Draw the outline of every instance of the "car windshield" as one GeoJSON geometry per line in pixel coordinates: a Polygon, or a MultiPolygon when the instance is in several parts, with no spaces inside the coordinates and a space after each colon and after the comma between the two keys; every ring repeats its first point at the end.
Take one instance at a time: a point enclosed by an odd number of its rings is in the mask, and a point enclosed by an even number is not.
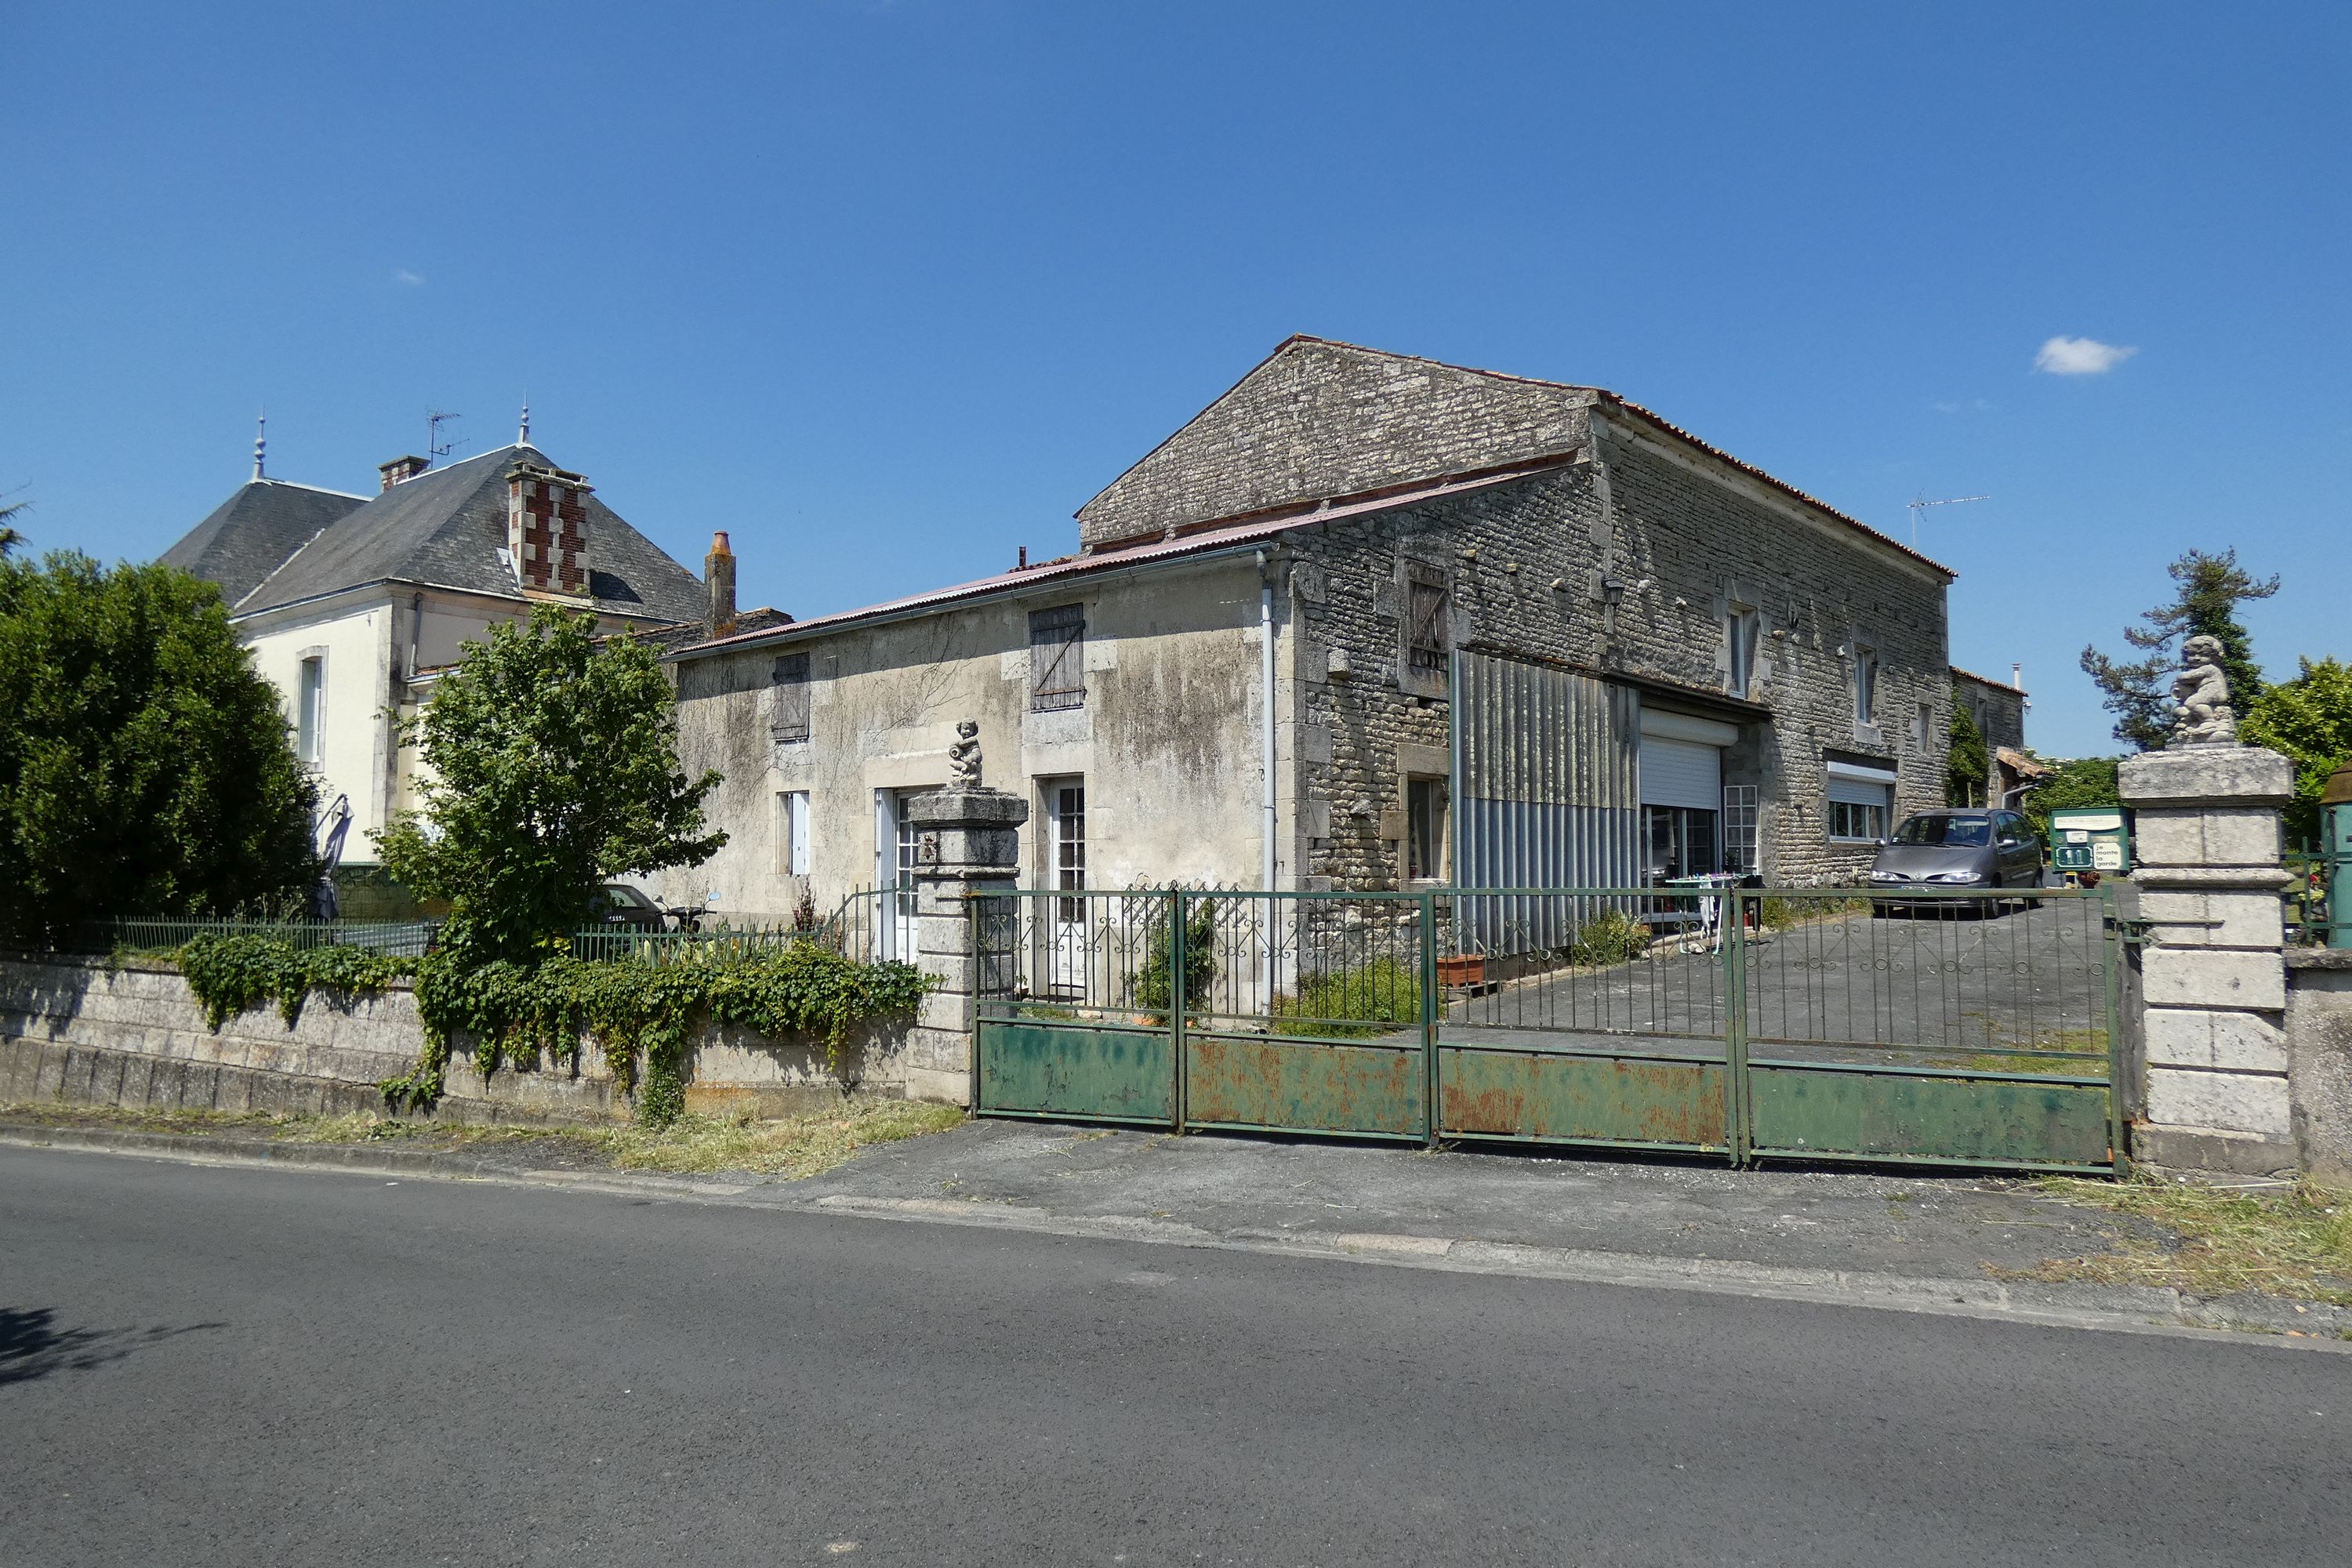
{"type": "Polygon", "coordinates": [[[1984,847],[1991,843],[1991,826],[1989,818],[1970,816],[1921,816],[1905,819],[1893,837],[1893,843],[1908,846],[1984,847]]]}

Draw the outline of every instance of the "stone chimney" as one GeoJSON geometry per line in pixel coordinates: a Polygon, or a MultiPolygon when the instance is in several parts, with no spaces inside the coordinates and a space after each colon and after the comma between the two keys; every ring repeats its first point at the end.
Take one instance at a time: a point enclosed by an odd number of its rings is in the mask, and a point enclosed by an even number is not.
{"type": "Polygon", "coordinates": [[[715,637],[732,631],[736,624],[736,561],[731,552],[728,532],[716,531],[705,562],[708,601],[706,625],[709,635],[715,637]]]}
{"type": "Polygon", "coordinates": [[[387,491],[395,486],[425,472],[431,466],[429,458],[414,455],[406,455],[380,465],[381,490],[387,491]]]}
{"type": "Polygon", "coordinates": [[[589,522],[584,502],[593,490],[582,476],[526,460],[516,462],[507,472],[509,547],[523,589],[585,598],[591,595],[589,522]]]}

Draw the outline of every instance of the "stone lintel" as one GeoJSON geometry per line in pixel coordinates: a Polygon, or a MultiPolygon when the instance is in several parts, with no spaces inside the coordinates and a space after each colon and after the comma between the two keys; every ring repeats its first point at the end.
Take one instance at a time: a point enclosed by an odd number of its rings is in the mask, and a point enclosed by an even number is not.
{"type": "Polygon", "coordinates": [[[2125,758],[2118,770],[2119,791],[2123,803],[2137,807],[2209,804],[2284,805],[2292,797],[2293,766],[2284,756],[2263,748],[2236,745],[2175,747],[2125,758]]]}
{"type": "Polygon", "coordinates": [[[983,787],[970,789],[947,788],[915,795],[907,804],[908,821],[919,831],[937,831],[954,827],[1014,829],[1027,821],[1030,807],[1024,799],[1006,792],[983,787]]]}
{"type": "Polygon", "coordinates": [[[2294,882],[2294,875],[2276,867],[2251,866],[2197,866],[2142,867],[2132,873],[2133,883],[2147,890],[2232,891],[2261,891],[2273,894],[2294,882]]]}

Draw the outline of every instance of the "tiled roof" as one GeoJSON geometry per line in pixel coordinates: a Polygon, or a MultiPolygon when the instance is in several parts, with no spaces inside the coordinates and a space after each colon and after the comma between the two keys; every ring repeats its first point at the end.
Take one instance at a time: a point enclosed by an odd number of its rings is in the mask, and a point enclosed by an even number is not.
{"type": "Polygon", "coordinates": [[[265,478],[243,485],[161,556],[161,563],[180,568],[218,585],[226,603],[233,606],[298,551],[330,526],[365,504],[366,498],[265,478]]]}
{"type": "MultiPolygon", "coordinates": [[[[520,600],[524,597],[512,570],[498,558],[507,541],[507,471],[518,459],[554,467],[536,447],[517,446],[494,450],[404,481],[359,505],[300,549],[232,607],[242,616],[379,582],[415,583],[520,600]]],[[[658,549],[592,493],[587,497],[592,594],[600,610],[672,622],[702,616],[705,594],[698,578],[658,549]]]]}

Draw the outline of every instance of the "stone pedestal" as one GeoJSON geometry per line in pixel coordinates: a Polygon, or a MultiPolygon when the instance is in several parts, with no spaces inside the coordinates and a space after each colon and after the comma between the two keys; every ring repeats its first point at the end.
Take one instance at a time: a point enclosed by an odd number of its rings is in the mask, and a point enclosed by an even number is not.
{"type": "Polygon", "coordinates": [[[2284,1022],[2286,996],[2282,889],[2280,809],[2291,796],[2292,765],[2275,752],[2235,745],[2179,746],[2125,760],[2119,773],[2121,799],[2134,809],[2138,912],[2148,938],[2142,949],[2141,1114],[2134,1141],[2137,1158],[2161,1165],[2261,1174],[2296,1165],[2284,1022]]]}
{"type": "Polygon", "coordinates": [[[1017,885],[1019,828],[1028,816],[1027,802],[1002,791],[973,787],[947,789],[915,796],[908,805],[908,820],[917,837],[917,907],[916,962],[933,987],[921,1003],[908,1043],[906,1093],[909,1098],[970,1104],[974,997],[982,988],[981,959],[973,952],[967,900],[974,892],[1009,889],[1017,885]]]}

